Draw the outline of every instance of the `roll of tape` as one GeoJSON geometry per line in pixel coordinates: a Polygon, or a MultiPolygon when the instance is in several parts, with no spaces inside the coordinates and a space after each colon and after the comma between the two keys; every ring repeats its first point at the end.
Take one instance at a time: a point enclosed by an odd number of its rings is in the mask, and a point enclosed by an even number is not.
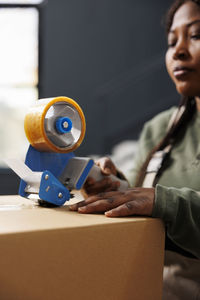
{"type": "MultiPolygon", "coordinates": [[[[78,148],[83,140],[85,135],[86,127],[85,118],[81,108],[74,100],[67,97],[61,97],[51,98],[38,100],[36,105],[30,108],[28,112],[25,117],[24,124],[25,132],[28,140],[33,147],[40,151],[55,152],[64,153],[71,152],[78,148]],[[56,123],[57,119],[63,120],[68,119],[71,127],[70,130],[57,130],[56,123]]],[[[63,127],[65,124],[63,122],[63,127]]],[[[68,124],[65,126],[70,126],[68,124]]]]}

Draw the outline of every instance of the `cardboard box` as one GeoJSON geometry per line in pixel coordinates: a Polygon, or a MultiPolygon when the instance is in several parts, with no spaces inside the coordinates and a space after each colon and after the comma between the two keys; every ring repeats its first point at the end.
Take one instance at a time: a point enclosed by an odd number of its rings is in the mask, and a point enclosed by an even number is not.
{"type": "Polygon", "coordinates": [[[129,300],[161,300],[162,286],[162,275],[164,251],[164,228],[162,222],[157,219],[139,217],[121,218],[108,218],[103,215],[85,215],[69,211],[67,207],[55,208],[46,208],[38,207],[29,200],[23,199],[17,196],[1,196],[0,201],[0,300],[62,300],[66,299],[73,300],[129,300]]]}

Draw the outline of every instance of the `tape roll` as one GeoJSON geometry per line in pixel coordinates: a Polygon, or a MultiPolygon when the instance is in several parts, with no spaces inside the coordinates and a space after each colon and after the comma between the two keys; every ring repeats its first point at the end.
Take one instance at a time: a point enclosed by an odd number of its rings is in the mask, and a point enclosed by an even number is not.
{"type": "Polygon", "coordinates": [[[25,117],[24,123],[24,127],[27,138],[31,145],[35,148],[40,151],[55,152],[64,153],[71,152],[78,148],[83,140],[85,133],[86,127],[85,118],[81,108],[74,100],[67,97],[58,97],[52,98],[42,99],[38,100],[35,106],[31,107],[25,117]]]}

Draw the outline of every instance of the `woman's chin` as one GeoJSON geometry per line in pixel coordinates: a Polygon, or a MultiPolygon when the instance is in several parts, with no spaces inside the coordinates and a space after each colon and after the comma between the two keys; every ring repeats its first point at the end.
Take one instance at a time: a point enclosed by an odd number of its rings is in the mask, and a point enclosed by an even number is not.
{"type": "Polygon", "coordinates": [[[200,89],[199,87],[197,88],[186,85],[178,85],[177,87],[176,85],[177,92],[182,95],[188,97],[193,97],[200,94],[200,89]]]}

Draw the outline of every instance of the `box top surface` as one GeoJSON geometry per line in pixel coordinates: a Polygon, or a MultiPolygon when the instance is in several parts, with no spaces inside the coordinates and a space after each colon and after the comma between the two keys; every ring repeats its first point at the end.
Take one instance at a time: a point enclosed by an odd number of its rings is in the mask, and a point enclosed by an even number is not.
{"type": "Polygon", "coordinates": [[[57,208],[47,208],[41,207],[32,201],[18,196],[0,196],[0,235],[4,234],[24,232],[47,230],[51,230],[71,228],[85,227],[94,226],[100,226],[110,224],[117,224],[135,222],[160,222],[160,220],[150,218],[138,217],[116,218],[109,218],[101,214],[82,214],[75,212],[70,211],[67,205],[57,208]]]}

